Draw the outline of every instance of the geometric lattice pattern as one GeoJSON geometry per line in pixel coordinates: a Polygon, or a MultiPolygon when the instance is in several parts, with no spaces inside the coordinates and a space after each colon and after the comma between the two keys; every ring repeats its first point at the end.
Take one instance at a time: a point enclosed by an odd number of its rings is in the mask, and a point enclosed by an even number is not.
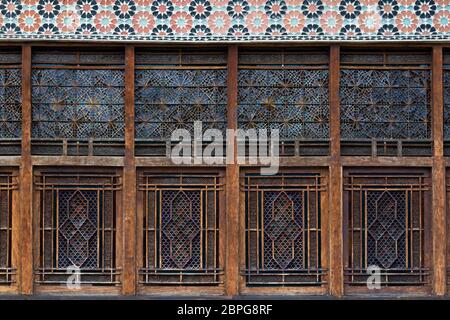
{"type": "Polygon", "coordinates": [[[33,121],[32,134],[33,138],[103,139],[102,140],[124,138],[124,73],[120,70],[74,70],[52,69],[32,69],[32,81],[33,121]]]}
{"type": "Polygon", "coordinates": [[[162,260],[162,267],[168,269],[182,269],[186,268],[193,269],[198,269],[200,266],[200,236],[201,212],[200,192],[186,191],[166,191],[162,192],[162,205],[161,218],[162,236],[161,240],[162,260]]]}
{"type": "Polygon", "coordinates": [[[149,172],[143,172],[139,188],[142,192],[144,201],[143,224],[143,247],[142,266],[140,270],[140,283],[146,285],[216,285],[222,282],[219,255],[219,223],[220,199],[223,191],[219,175],[189,173],[160,175],[149,172]]]}
{"type": "Polygon", "coordinates": [[[367,235],[368,261],[369,265],[376,265],[384,269],[395,268],[403,268],[406,264],[406,240],[405,236],[407,228],[405,225],[407,209],[406,204],[406,191],[372,191],[367,193],[367,235]]]}
{"type": "Polygon", "coordinates": [[[429,266],[426,251],[428,244],[425,230],[428,226],[426,215],[430,213],[430,207],[426,204],[429,199],[430,193],[427,174],[424,170],[415,170],[394,172],[390,173],[385,171],[379,174],[376,170],[364,172],[354,169],[348,169],[344,184],[345,200],[344,207],[347,225],[345,229],[346,252],[345,266],[346,284],[366,286],[369,275],[368,268],[374,266],[379,268],[379,272],[381,284],[387,286],[412,285],[424,285],[428,283],[429,275],[429,266]]]}
{"type": "Polygon", "coordinates": [[[63,191],[59,192],[59,208],[58,222],[59,226],[58,257],[58,268],[66,268],[70,266],[74,266],[85,269],[96,268],[97,264],[97,208],[98,200],[96,191],[84,191],[77,190],[73,191],[63,191]]]}
{"type": "Polygon", "coordinates": [[[431,135],[430,78],[430,71],[426,70],[342,70],[340,84],[341,114],[341,138],[346,139],[392,139],[401,140],[405,139],[420,140],[429,139],[431,135]]]}
{"type": "Polygon", "coordinates": [[[212,70],[205,69],[201,70],[136,70],[136,139],[167,141],[175,129],[186,129],[193,135],[194,121],[202,121],[203,130],[210,128],[222,130],[226,129],[227,77],[227,70],[212,70]]]}
{"type": "Polygon", "coordinates": [[[328,70],[288,70],[239,70],[238,118],[239,127],[243,129],[279,129],[280,139],[300,140],[305,139],[328,139],[329,135],[328,75],[328,70]]]}
{"type": "Polygon", "coordinates": [[[326,188],[322,184],[320,175],[316,173],[305,174],[287,173],[281,173],[274,176],[266,177],[248,172],[245,176],[244,188],[245,196],[245,230],[246,248],[245,252],[246,266],[245,274],[247,286],[311,285],[319,285],[323,283],[323,279],[320,217],[321,213],[321,197],[326,188]]]}
{"type": "Polygon", "coordinates": [[[22,96],[21,87],[22,77],[20,65],[21,63],[21,54],[15,54],[0,52],[1,57],[0,60],[0,139],[21,138],[21,106],[22,96]]]}
{"type": "Polygon", "coordinates": [[[450,32],[449,18],[450,9],[446,0],[258,0],[94,0],[3,0],[0,4],[0,36],[7,39],[38,40],[49,39],[54,40],[87,39],[101,41],[180,41],[206,42],[229,41],[258,41],[277,40],[281,42],[291,40],[325,40],[329,41],[344,40],[419,40],[432,39],[443,41],[449,38],[450,32]]]}
{"type": "Polygon", "coordinates": [[[303,264],[303,194],[298,192],[286,192],[264,192],[264,267],[269,270],[292,270],[301,269],[303,264]]]}
{"type": "Polygon", "coordinates": [[[444,136],[446,140],[450,139],[450,71],[448,70],[444,70],[443,74],[444,96],[444,136]]]}

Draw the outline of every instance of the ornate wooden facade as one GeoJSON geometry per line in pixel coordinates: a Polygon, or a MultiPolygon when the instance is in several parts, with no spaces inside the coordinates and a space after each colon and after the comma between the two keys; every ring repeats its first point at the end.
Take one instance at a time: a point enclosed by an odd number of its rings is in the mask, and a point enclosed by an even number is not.
{"type": "Polygon", "coordinates": [[[450,48],[442,44],[374,45],[277,45],[272,47],[252,45],[156,46],[108,44],[2,44],[0,50],[0,294],[32,294],[201,295],[235,296],[244,295],[354,295],[376,294],[446,296],[450,277],[449,202],[450,130],[450,48]],[[168,157],[171,130],[182,128],[192,132],[196,120],[203,121],[203,129],[270,128],[280,129],[280,172],[273,176],[261,176],[258,165],[174,165],[168,157]],[[381,289],[371,291],[365,286],[370,265],[381,267],[381,289]],[[81,271],[81,289],[74,291],[65,286],[70,265],[81,271]]]}

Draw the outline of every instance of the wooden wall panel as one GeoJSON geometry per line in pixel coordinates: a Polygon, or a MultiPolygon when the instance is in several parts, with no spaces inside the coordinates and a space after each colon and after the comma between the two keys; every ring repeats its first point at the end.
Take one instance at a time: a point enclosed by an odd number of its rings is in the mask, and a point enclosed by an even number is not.
{"type": "MultiPolygon", "coordinates": [[[[330,119],[330,156],[298,157],[285,157],[279,160],[284,167],[329,167],[328,200],[323,202],[329,205],[329,219],[327,227],[322,230],[329,230],[329,241],[325,243],[329,260],[329,294],[339,297],[344,294],[343,260],[344,255],[343,234],[343,168],[348,166],[409,167],[426,167],[432,169],[432,255],[432,276],[433,294],[441,296],[447,292],[446,283],[446,241],[441,241],[447,237],[446,224],[445,167],[450,165],[450,159],[444,157],[443,134],[443,87],[442,83],[443,61],[443,46],[439,45],[431,46],[433,54],[432,75],[432,119],[433,155],[425,157],[380,157],[376,156],[358,157],[342,157],[340,141],[340,105],[339,90],[340,68],[340,46],[333,43],[330,47],[329,84],[330,119]]],[[[33,294],[33,243],[37,241],[33,233],[33,200],[32,194],[33,166],[112,166],[123,169],[123,206],[121,210],[123,217],[123,239],[119,253],[123,259],[122,272],[123,284],[117,294],[132,295],[136,293],[138,263],[136,258],[137,242],[136,236],[140,229],[136,217],[136,208],[141,203],[129,199],[139,199],[136,190],[136,166],[159,168],[172,166],[169,159],[154,157],[135,157],[134,100],[134,47],[130,45],[126,46],[125,99],[125,156],[106,158],[102,157],[31,156],[31,44],[22,44],[22,126],[21,157],[0,156],[4,165],[19,165],[20,197],[16,196],[13,201],[20,209],[19,224],[14,225],[20,244],[19,278],[20,290],[23,294],[33,294]]],[[[240,224],[244,199],[239,192],[239,180],[240,168],[237,163],[226,165],[226,193],[225,200],[226,212],[221,230],[225,235],[225,240],[220,243],[220,254],[224,256],[225,285],[226,296],[236,296],[240,294],[240,285],[242,278],[240,271],[244,232],[240,224]]],[[[238,61],[238,45],[228,45],[228,89],[227,114],[228,128],[237,129],[238,61]]],[[[273,291],[279,294],[287,291],[281,288],[273,291]]],[[[106,293],[106,290],[94,289],[94,293],[106,293]]],[[[396,296],[402,291],[395,291],[396,296]]],[[[158,294],[156,288],[153,293],[158,294]]],[[[212,292],[208,289],[204,292],[212,292]]]]}

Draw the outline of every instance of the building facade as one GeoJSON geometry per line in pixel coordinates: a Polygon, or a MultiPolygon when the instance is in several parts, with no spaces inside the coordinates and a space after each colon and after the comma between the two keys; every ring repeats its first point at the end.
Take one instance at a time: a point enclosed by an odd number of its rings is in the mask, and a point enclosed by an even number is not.
{"type": "MultiPolygon", "coordinates": [[[[332,295],[445,296],[450,278],[449,240],[450,134],[450,3],[444,0],[2,0],[0,7],[0,294],[11,295],[77,294],[172,296],[332,295]],[[170,157],[173,130],[184,129],[193,135],[196,121],[201,121],[203,130],[212,129],[225,135],[227,129],[279,129],[279,172],[274,175],[261,175],[262,163],[175,164],[170,157]],[[366,281],[375,271],[380,288],[369,289],[366,281]]],[[[207,149],[207,145],[194,140],[191,148],[207,149]]]]}

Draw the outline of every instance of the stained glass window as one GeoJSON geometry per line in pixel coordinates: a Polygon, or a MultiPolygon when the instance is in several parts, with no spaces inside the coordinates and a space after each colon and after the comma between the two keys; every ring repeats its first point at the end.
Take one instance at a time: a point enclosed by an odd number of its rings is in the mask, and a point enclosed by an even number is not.
{"type": "Polygon", "coordinates": [[[224,131],[227,124],[226,112],[227,100],[227,80],[226,53],[222,51],[204,51],[180,50],[160,52],[148,49],[149,50],[138,50],[136,55],[135,92],[136,127],[137,155],[158,153],[157,143],[162,143],[163,147],[159,151],[165,154],[165,143],[170,140],[172,132],[176,129],[186,129],[192,136],[194,131],[194,121],[202,121],[202,131],[210,128],[224,131]]]}
{"type": "Polygon", "coordinates": [[[94,153],[88,144],[95,144],[100,151],[96,154],[121,154],[120,145],[124,138],[124,58],[122,52],[80,52],[76,51],[48,52],[35,50],[32,60],[33,64],[32,77],[32,125],[33,153],[85,155],[94,153]]]}
{"type": "Polygon", "coordinates": [[[22,79],[21,68],[21,57],[20,50],[8,50],[2,49],[0,52],[0,149],[3,154],[20,154],[21,123],[22,115],[21,117],[22,100],[21,83],[22,79]]]}
{"type": "Polygon", "coordinates": [[[101,172],[97,174],[75,173],[55,173],[45,172],[37,175],[35,183],[36,189],[39,193],[40,208],[39,251],[39,267],[37,271],[37,282],[44,284],[66,283],[67,273],[79,271],[82,284],[108,285],[119,283],[118,270],[116,266],[117,198],[117,192],[120,188],[119,177],[113,174],[101,172]]]}
{"type": "Polygon", "coordinates": [[[373,52],[344,51],[341,57],[340,102],[341,138],[344,142],[343,155],[356,155],[376,152],[371,147],[371,141],[382,141],[384,144],[375,144],[374,148],[378,147],[377,155],[403,155],[422,155],[427,152],[431,152],[431,144],[423,144],[422,142],[430,141],[431,135],[431,103],[430,62],[431,56],[427,53],[417,53],[373,52]],[[347,151],[346,147],[354,145],[353,150],[347,151]],[[417,142],[425,147],[421,152],[417,142]],[[398,147],[397,142],[404,144],[398,147]],[[365,140],[367,144],[364,150],[365,140]]]}
{"type": "Polygon", "coordinates": [[[218,175],[199,174],[191,173],[161,175],[148,172],[142,175],[140,189],[143,193],[143,252],[142,267],[140,271],[140,283],[147,285],[216,285],[222,282],[222,276],[221,262],[219,254],[219,218],[222,206],[221,202],[223,191],[223,178],[218,175]]]}
{"type": "Polygon", "coordinates": [[[346,283],[354,285],[366,285],[370,267],[377,268],[381,283],[386,286],[405,285],[421,285],[426,284],[429,278],[429,271],[426,260],[426,239],[427,217],[430,209],[429,198],[429,177],[424,173],[410,172],[401,174],[398,169],[396,173],[377,174],[376,172],[351,172],[346,175],[344,188],[345,192],[345,202],[344,206],[347,224],[347,230],[346,238],[348,251],[346,261],[346,283]]]}
{"type": "Polygon", "coordinates": [[[450,155],[449,143],[450,141],[450,55],[447,50],[444,55],[444,68],[443,72],[444,100],[444,129],[445,151],[445,155],[450,155]]]}
{"type": "Polygon", "coordinates": [[[322,237],[321,224],[321,198],[325,190],[323,179],[318,173],[305,174],[286,173],[273,176],[262,176],[255,174],[247,174],[244,179],[245,202],[246,270],[245,274],[247,285],[319,285],[323,283],[322,255],[321,241],[322,237]]]}
{"type": "Polygon", "coordinates": [[[281,155],[303,155],[314,154],[323,155],[328,153],[329,125],[328,80],[328,53],[296,50],[265,50],[252,51],[240,50],[239,59],[238,128],[249,129],[278,129],[281,142],[281,155]],[[301,144],[300,148],[294,144],[301,144]]]}

